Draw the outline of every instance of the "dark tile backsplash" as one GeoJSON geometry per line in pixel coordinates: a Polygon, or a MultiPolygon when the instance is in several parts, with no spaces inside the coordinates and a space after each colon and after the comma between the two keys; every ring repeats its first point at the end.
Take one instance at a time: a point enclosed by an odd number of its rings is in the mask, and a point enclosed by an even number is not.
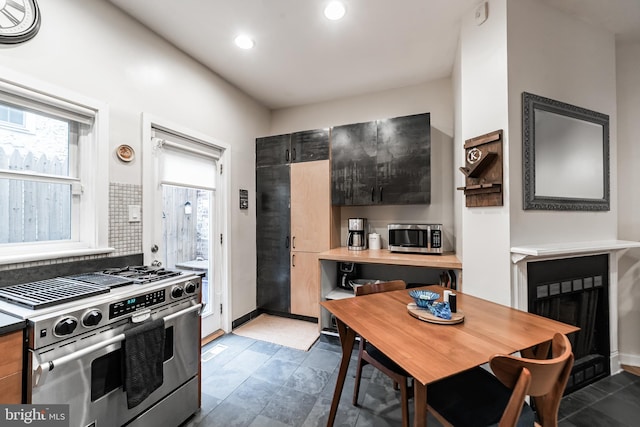
{"type": "Polygon", "coordinates": [[[0,271],[0,287],[11,285],[38,281],[60,276],[65,276],[89,272],[93,272],[103,270],[108,268],[141,265],[143,264],[143,253],[135,254],[117,257],[109,257],[71,262],[41,265],[30,267],[0,271]]]}

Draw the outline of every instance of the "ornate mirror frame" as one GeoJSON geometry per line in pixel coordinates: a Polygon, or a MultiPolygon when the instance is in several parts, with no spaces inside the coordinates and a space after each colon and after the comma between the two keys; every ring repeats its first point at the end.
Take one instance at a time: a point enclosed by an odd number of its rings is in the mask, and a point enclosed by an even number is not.
{"type": "Polygon", "coordinates": [[[610,207],[609,132],[609,116],[604,114],[529,93],[522,93],[523,120],[523,210],[534,210],[609,211],[610,207]]]}

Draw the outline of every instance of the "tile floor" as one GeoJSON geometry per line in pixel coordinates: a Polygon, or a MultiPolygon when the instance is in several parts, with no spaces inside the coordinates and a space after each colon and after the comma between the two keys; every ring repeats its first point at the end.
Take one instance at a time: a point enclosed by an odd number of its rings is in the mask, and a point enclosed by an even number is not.
{"type": "MultiPolygon", "coordinates": [[[[306,427],[325,426],[336,380],[341,351],[337,338],[322,336],[308,352],[296,350],[231,334],[226,334],[203,347],[202,380],[202,409],[180,427],[287,427],[306,427]]],[[[623,372],[591,385],[564,398],[560,410],[560,427],[618,427],[640,425],[640,377],[623,372]]],[[[365,368],[358,408],[351,405],[356,355],[354,351],[335,426],[370,427],[400,426],[401,417],[398,396],[389,379],[369,366],[365,368]]],[[[429,415],[428,422],[429,426],[440,426],[438,422],[429,415]]]]}

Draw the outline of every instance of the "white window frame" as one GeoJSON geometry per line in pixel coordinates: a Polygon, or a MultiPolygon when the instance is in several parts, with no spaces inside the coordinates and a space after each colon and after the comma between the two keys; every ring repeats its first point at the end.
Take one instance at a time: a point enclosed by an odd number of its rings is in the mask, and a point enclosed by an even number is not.
{"type": "Polygon", "coordinates": [[[109,113],[107,104],[29,77],[0,67],[0,90],[58,108],[73,110],[80,110],[93,117],[94,123],[88,135],[81,142],[83,146],[77,159],[77,167],[79,183],[74,189],[73,193],[80,192],[80,197],[72,196],[78,199],[76,220],[72,226],[72,239],[68,241],[58,241],[0,244],[0,265],[52,259],[101,254],[113,252],[114,248],[108,247],[109,155],[109,113]]]}

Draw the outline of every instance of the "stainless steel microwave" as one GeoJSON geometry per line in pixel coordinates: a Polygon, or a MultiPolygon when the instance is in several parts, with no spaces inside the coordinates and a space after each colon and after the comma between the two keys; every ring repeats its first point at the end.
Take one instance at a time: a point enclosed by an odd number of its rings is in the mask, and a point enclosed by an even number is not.
{"type": "Polygon", "coordinates": [[[392,252],[439,254],[445,252],[443,231],[441,224],[388,224],[388,249],[392,252]]]}

